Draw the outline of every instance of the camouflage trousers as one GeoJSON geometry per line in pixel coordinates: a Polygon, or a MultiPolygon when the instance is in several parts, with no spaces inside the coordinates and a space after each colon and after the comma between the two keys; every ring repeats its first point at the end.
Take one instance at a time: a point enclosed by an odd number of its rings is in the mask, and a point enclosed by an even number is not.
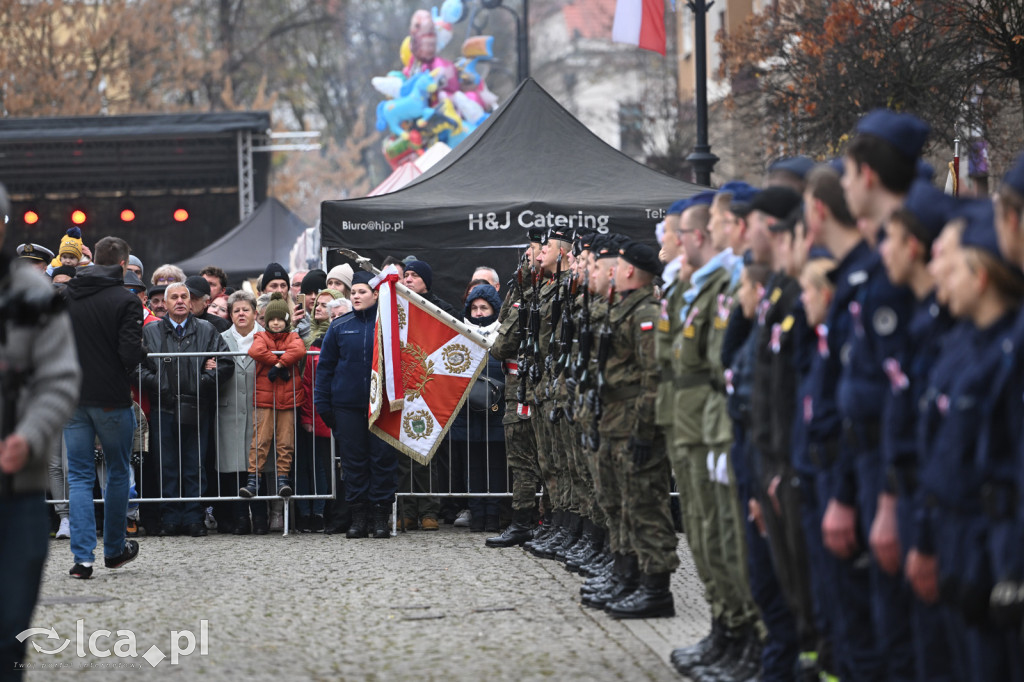
{"type": "Polygon", "coordinates": [[[570,480],[570,510],[602,526],[604,525],[604,515],[597,503],[594,488],[593,455],[582,443],[580,425],[563,420],[561,427],[563,446],[567,454],[568,475],[570,480]]]}
{"type": "Polygon", "coordinates": [[[613,552],[637,555],[640,570],[647,574],[669,573],[680,565],[676,549],[678,540],[672,522],[669,499],[671,472],[664,439],[659,433],[653,444],[651,457],[639,466],[635,462],[629,438],[602,437],[600,446],[596,454],[597,474],[594,481],[598,502],[607,517],[609,544],[613,552]]]}
{"type": "Polygon", "coordinates": [[[507,458],[508,464],[513,476],[512,485],[512,508],[516,510],[535,509],[537,505],[536,494],[540,479],[539,473],[535,435],[531,420],[522,420],[504,425],[507,458]]]}
{"type": "Polygon", "coordinates": [[[537,456],[541,480],[551,504],[550,510],[563,511],[567,509],[568,481],[566,475],[566,458],[557,424],[553,424],[548,417],[553,407],[553,401],[545,401],[540,405],[535,407],[532,421],[536,442],[537,456]]]}

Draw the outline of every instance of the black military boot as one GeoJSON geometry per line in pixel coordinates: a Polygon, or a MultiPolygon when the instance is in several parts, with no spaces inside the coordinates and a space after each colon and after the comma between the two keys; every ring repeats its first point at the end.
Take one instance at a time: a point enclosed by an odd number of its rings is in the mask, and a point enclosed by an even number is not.
{"type": "Polygon", "coordinates": [[[391,530],[388,523],[391,505],[385,504],[374,504],[372,510],[373,532],[372,537],[378,539],[385,539],[391,537],[391,530]]]}
{"type": "Polygon", "coordinates": [[[618,553],[610,554],[611,560],[606,571],[584,581],[580,588],[580,594],[584,596],[596,593],[607,589],[608,585],[615,580],[618,575],[616,571],[621,564],[622,559],[618,553]]]}
{"type": "Polygon", "coordinates": [[[368,518],[367,520],[368,511],[365,504],[360,502],[350,504],[351,518],[352,518],[350,526],[345,536],[350,539],[365,538],[368,536],[368,518]]]}
{"type": "Polygon", "coordinates": [[[712,628],[710,633],[694,645],[674,649],[670,655],[670,661],[675,669],[684,676],[688,676],[690,671],[704,662],[716,659],[724,648],[726,630],[719,620],[712,620],[712,628]]]}
{"type": "Polygon", "coordinates": [[[724,682],[735,680],[746,681],[756,678],[761,669],[761,659],[763,645],[754,627],[748,627],[746,631],[744,646],[738,658],[730,664],[723,659],[720,664],[724,671],[718,678],[724,682]]]}
{"type": "Polygon", "coordinates": [[[558,560],[568,562],[570,558],[576,555],[592,543],[593,523],[587,518],[581,516],[580,532],[577,537],[576,542],[559,554],[558,560]]]}
{"type": "Polygon", "coordinates": [[[693,667],[687,675],[697,682],[734,682],[728,675],[729,670],[742,655],[747,642],[747,628],[738,628],[724,631],[721,647],[715,656],[710,656],[699,664],[693,667]]]}
{"type": "Polygon", "coordinates": [[[613,569],[613,576],[606,588],[598,592],[592,593],[583,597],[582,603],[593,608],[604,609],[608,603],[620,600],[634,591],[638,585],[639,573],[636,555],[618,555],[616,565],[613,569]]]}
{"type": "Polygon", "coordinates": [[[551,548],[559,545],[564,541],[567,530],[568,512],[559,510],[552,513],[552,530],[545,539],[540,541],[536,540],[532,543],[531,553],[540,558],[547,558],[551,548]]]}
{"type": "Polygon", "coordinates": [[[560,518],[560,512],[552,512],[548,511],[542,517],[540,525],[534,529],[533,539],[526,542],[523,546],[524,550],[532,552],[534,546],[546,542],[555,531],[556,527],[555,519],[560,518]]]}
{"type": "Polygon", "coordinates": [[[580,547],[578,551],[566,557],[565,569],[571,572],[580,573],[582,567],[592,561],[600,553],[604,543],[604,529],[600,527],[588,520],[590,525],[589,534],[587,538],[587,530],[584,530],[584,535],[587,539],[585,544],[580,547]]]}
{"type": "Polygon", "coordinates": [[[639,588],[628,597],[612,604],[608,605],[606,609],[613,619],[637,619],[667,617],[671,617],[675,615],[673,595],[670,588],[670,572],[654,574],[641,573],[639,588]]]}
{"type": "Polygon", "coordinates": [[[532,508],[531,509],[513,510],[512,522],[500,535],[486,539],[484,544],[488,547],[510,547],[518,545],[522,545],[531,539],[534,525],[532,508]]]}
{"type": "Polygon", "coordinates": [[[564,561],[567,554],[579,541],[582,534],[583,518],[578,514],[573,512],[569,512],[569,521],[566,535],[562,543],[549,549],[550,558],[560,561],[564,561]]]}
{"type": "Polygon", "coordinates": [[[603,574],[608,570],[612,559],[607,529],[602,529],[604,540],[599,552],[595,555],[591,561],[580,566],[580,574],[586,577],[591,577],[603,574]]]}

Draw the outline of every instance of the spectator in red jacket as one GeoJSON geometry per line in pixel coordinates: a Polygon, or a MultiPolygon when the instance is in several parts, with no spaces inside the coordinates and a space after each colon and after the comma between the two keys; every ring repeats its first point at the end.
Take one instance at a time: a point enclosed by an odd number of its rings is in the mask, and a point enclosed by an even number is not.
{"type": "Polygon", "coordinates": [[[276,443],[277,492],[282,497],[290,497],[293,492],[288,476],[294,453],[296,408],[301,401],[302,391],[299,363],[305,358],[305,346],[299,334],[290,331],[291,313],[288,302],[282,294],[275,293],[264,314],[265,331],[256,333],[248,354],[260,364],[256,372],[254,434],[249,457],[249,474],[246,486],[240,489],[239,496],[250,498],[257,494],[259,481],[258,475],[266,463],[271,443],[276,443]],[[283,351],[283,355],[275,355],[273,351],[283,351]]]}

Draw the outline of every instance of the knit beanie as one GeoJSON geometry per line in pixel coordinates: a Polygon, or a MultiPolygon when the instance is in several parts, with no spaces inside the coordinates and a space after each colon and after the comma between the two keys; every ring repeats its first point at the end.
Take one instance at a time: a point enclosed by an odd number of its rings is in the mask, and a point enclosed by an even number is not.
{"type": "Polygon", "coordinates": [[[270,320],[281,319],[286,323],[286,327],[290,324],[291,318],[291,314],[288,303],[281,292],[276,292],[272,294],[270,302],[268,303],[264,313],[264,328],[268,328],[270,320]]]}
{"type": "Polygon", "coordinates": [[[353,276],[354,272],[352,267],[346,263],[333,267],[327,274],[326,280],[337,279],[341,281],[351,289],[353,282],[353,276]]]}
{"type": "Polygon", "coordinates": [[[326,283],[327,275],[322,269],[314,269],[306,273],[301,282],[299,291],[303,294],[314,294],[326,288],[326,283]]]}
{"type": "Polygon", "coordinates": [[[427,290],[430,291],[432,287],[432,269],[425,261],[415,260],[410,262],[406,263],[405,267],[406,271],[412,271],[419,275],[423,280],[427,290]]]}
{"type": "Polygon", "coordinates": [[[77,258],[81,259],[82,255],[82,246],[83,242],[81,238],[81,229],[74,227],[68,230],[66,234],[62,237],[57,255],[57,260],[62,255],[66,254],[75,256],[77,258]]]}
{"type": "Polygon", "coordinates": [[[290,280],[287,272],[284,267],[277,263],[270,263],[266,268],[263,274],[261,284],[263,290],[266,290],[267,285],[273,280],[282,279],[290,286],[290,280]]]}

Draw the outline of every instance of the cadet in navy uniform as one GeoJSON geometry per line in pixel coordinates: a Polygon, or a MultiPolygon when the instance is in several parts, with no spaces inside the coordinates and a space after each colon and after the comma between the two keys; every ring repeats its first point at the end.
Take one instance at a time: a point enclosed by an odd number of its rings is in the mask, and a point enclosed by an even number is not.
{"type": "MultiPolygon", "coordinates": [[[[944,606],[948,640],[963,647],[954,658],[955,679],[990,680],[1020,680],[1020,645],[1007,631],[994,628],[988,616],[989,596],[994,582],[993,569],[986,548],[990,527],[979,459],[979,442],[987,415],[992,414],[992,382],[998,376],[1006,350],[1012,348],[1014,325],[1024,291],[1024,280],[1017,269],[1001,260],[994,230],[992,204],[979,200],[964,211],[966,220],[960,248],[950,256],[948,282],[949,311],[970,324],[959,340],[964,353],[956,364],[940,359],[930,377],[925,414],[933,433],[920,472],[920,521],[916,538],[918,549],[926,554],[932,542],[937,555],[938,591],[917,580],[915,590],[928,602],[940,597],[944,606]]],[[[948,344],[949,354],[959,352],[948,344]]]]}
{"type": "MultiPolygon", "coordinates": [[[[1021,619],[1024,608],[1024,517],[1021,512],[1021,485],[1024,480],[1024,447],[1022,429],[1024,422],[1024,314],[1019,313],[1012,335],[1012,344],[1006,345],[998,373],[992,384],[993,408],[986,421],[979,444],[979,460],[986,510],[991,518],[988,545],[989,559],[997,585],[991,595],[992,621],[998,627],[1021,634],[1021,619]]],[[[1024,155],[1021,155],[1007,174],[994,200],[995,228],[1001,254],[1012,265],[1018,268],[1024,263],[1024,236],[1021,218],[1024,213],[1024,155]]],[[[1022,665],[1019,645],[1013,662],[1018,672],[1022,665]]]]}
{"type": "MultiPolygon", "coordinates": [[[[942,341],[953,325],[953,319],[938,302],[934,278],[928,269],[933,243],[952,214],[954,200],[924,180],[915,180],[903,206],[895,211],[887,223],[885,240],[879,248],[889,279],[894,285],[910,287],[916,300],[916,306],[908,323],[901,330],[894,353],[884,360],[883,368],[889,379],[891,396],[883,418],[882,450],[886,473],[884,491],[896,498],[896,506],[879,506],[869,543],[880,567],[889,574],[901,574],[905,550],[913,546],[912,534],[917,486],[918,454],[916,437],[917,409],[928,380],[928,373],[942,350],[942,341]]],[[[917,679],[923,681],[952,680],[948,649],[937,608],[914,599],[911,614],[911,628],[917,679]]]]}

